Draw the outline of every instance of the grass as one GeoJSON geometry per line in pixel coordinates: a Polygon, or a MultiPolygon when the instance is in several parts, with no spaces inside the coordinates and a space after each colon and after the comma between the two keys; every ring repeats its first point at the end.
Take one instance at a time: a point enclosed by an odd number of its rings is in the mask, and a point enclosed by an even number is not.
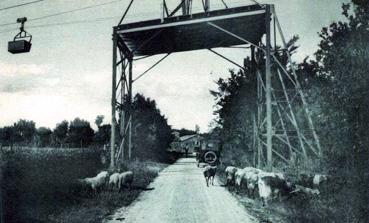
{"type": "MultiPolygon", "coordinates": [[[[237,192],[231,187],[229,190],[252,215],[258,218],[260,222],[292,222],[351,222],[368,222],[369,218],[369,212],[367,206],[369,198],[367,184],[369,176],[355,179],[353,172],[344,173],[340,172],[340,177],[336,176],[319,188],[320,192],[320,196],[311,196],[300,194],[281,201],[275,200],[269,202],[267,207],[262,207],[261,203],[258,198],[254,199],[247,197],[245,191],[237,192]]],[[[217,173],[220,181],[224,185],[226,177],[224,172],[225,166],[220,166],[217,173]]],[[[287,170],[286,174],[289,180],[293,182],[296,177],[287,170]]]]}
{"type": "Polygon", "coordinates": [[[121,193],[105,190],[96,196],[92,196],[79,190],[75,183],[78,178],[90,177],[95,175],[106,167],[101,163],[100,156],[101,152],[99,150],[63,149],[33,149],[20,149],[12,152],[8,151],[2,153],[2,176],[1,190],[3,197],[3,212],[4,222],[14,222],[18,223],[25,222],[101,222],[103,218],[113,213],[117,208],[129,205],[139,194],[157,175],[157,173],[167,165],[148,161],[143,161],[135,160],[128,164],[122,165],[121,170],[133,170],[135,177],[133,184],[134,188],[130,192],[127,188],[121,193]]]}

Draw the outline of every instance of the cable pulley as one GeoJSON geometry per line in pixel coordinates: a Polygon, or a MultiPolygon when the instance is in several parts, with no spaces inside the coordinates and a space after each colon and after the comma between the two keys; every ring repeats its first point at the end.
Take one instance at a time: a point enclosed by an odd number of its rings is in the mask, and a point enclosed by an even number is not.
{"type": "Polygon", "coordinates": [[[13,53],[11,54],[25,53],[30,51],[32,43],[31,44],[32,37],[29,33],[24,30],[24,24],[27,20],[26,16],[22,18],[18,18],[17,21],[17,23],[21,23],[20,32],[14,37],[13,41],[9,41],[8,44],[8,52],[13,53]]]}

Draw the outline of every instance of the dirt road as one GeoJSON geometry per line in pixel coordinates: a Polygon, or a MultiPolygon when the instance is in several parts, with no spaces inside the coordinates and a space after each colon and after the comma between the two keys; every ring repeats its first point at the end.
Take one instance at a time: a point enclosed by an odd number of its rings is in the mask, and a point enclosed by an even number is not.
{"type": "Polygon", "coordinates": [[[113,223],[121,222],[136,223],[189,223],[193,222],[210,223],[240,223],[257,222],[257,220],[246,212],[246,211],[230,193],[216,181],[214,186],[206,187],[205,179],[202,172],[203,168],[196,168],[195,158],[182,158],[172,165],[163,170],[155,180],[149,187],[155,188],[152,190],[143,192],[137,200],[131,206],[119,209],[111,218],[113,220],[107,220],[104,222],[113,223]]]}

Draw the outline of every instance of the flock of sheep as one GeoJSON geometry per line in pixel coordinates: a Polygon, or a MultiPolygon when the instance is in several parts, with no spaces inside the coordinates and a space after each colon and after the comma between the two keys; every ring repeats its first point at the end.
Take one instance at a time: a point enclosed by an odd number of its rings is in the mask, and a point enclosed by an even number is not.
{"type": "MultiPolygon", "coordinates": [[[[305,174],[301,174],[297,182],[293,183],[287,181],[285,176],[283,173],[267,172],[253,167],[239,168],[233,166],[229,166],[225,168],[226,178],[226,186],[230,187],[232,186],[237,190],[246,189],[248,196],[254,199],[258,194],[264,207],[266,205],[268,200],[279,197],[295,195],[301,193],[311,195],[320,195],[319,189],[320,185],[327,180],[327,176],[320,174],[311,175],[305,174]]],[[[203,171],[207,186],[211,183],[213,186],[214,177],[216,173],[217,166],[206,166],[203,171]]]]}
{"type": "Polygon", "coordinates": [[[127,171],[122,173],[116,172],[111,174],[110,175],[108,171],[102,171],[94,177],[81,179],[78,180],[79,183],[85,186],[85,188],[91,190],[95,195],[105,188],[107,189],[114,190],[118,190],[118,192],[121,192],[126,185],[130,190],[132,185],[134,175],[132,171],[127,171]]]}
{"type": "MultiPolygon", "coordinates": [[[[320,174],[311,175],[305,174],[301,174],[297,182],[293,183],[288,181],[283,173],[267,172],[253,167],[239,168],[232,166],[228,166],[225,170],[227,187],[233,187],[239,191],[243,189],[246,189],[248,196],[254,199],[258,194],[264,207],[267,204],[268,200],[278,197],[289,196],[300,193],[311,195],[320,195],[319,187],[323,182],[327,181],[327,176],[320,174]]],[[[102,171],[94,177],[90,178],[79,179],[78,182],[84,186],[84,188],[91,190],[95,195],[105,188],[121,192],[126,185],[131,190],[134,175],[132,171],[127,171],[122,173],[118,172],[109,174],[109,171],[102,171]]],[[[207,186],[214,185],[214,180],[217,170],[217,166],[206,165],[203,171],[207,186]]]]}

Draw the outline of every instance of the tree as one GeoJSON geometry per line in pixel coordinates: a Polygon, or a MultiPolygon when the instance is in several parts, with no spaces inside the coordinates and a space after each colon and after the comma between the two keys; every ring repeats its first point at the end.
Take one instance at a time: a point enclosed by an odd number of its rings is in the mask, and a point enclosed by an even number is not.
{"type": "Polygon", "coordinates": [[[21,119],[20,120],[13,124],[14,141],[15,142],[22,145],[28,145],[33,141],[36,131],[35,122],[27,120],[21,119]]]}
{"type": "Polygon", "coordinates": [[[142,94],[136,94],[133,101],[133,112],[132,135],[133,145],[132,152],[132,156],[138,158],[166,161],[167,157],[166,149],[169,147],[169,143],[171,142],[173,137],[171,133],[172,131],[170,126],[168,125],[167,120],[163,115],[161,115],[160,111],[156,106],[156,101],[149,98],[145,98],[142,94]]]}
{"type": "Polygon", "coordinates": [[[103,122],[104,118],[104,116],[102,115],[98,115],[95,120],[95,123],[98,128],[100,127],[103,122]]]}
{"type": "Polygon", "coordinates": [[[6,126],[3,128],[1,128],[0,135],[0,142],[4,145],[12,146],[14,142],[15,135],[14,134],[14,128],[11,126],[6,126]]]}
{"type": "Polygon", "coordinates": [[[319,46],[314,58],[310,60],[306,59],[299,67],[298,73],[305,87],[309,89],[308,94],[309,101],[315,102],[317,109],[312,114],[319,119],[318,128],[324,150],[324,169],[329,170],[330,174],[334,175],[337,187],[334,183],[329,192],[331,196],[327,197],[325,201],[325,206],[334,206],[336,215],[329,216],[329,220],[338,222],[348,218],[353,222],[369,222],[367,212],[362,207],[367,205],[369,196],[362,196],[369,194],[369,157],[369,112],[369,85],[369,52],[369,1],[355,0],[354,4],[343,4],[342,8],[346,21],[333,22],[327,27],[323,27],[319,35],[321,39],[319,46]],[[350,10],[353,5],[354,9],[350,10]]]}
{"type": "Polygon", "coordinates": [[[56,143],[60,145],[62,147],[65,142],[67,137],[69,125],[68,121],[65,120],[60,123],[56,124],[56,126],[54,130],[53,129],[53,134],[55,138],[56,143]]]}
{"type": "Polygon", "coordinates": [[[90,127],[90,123],[87,121],[79,118],[75,118],[74,120],[70,122],[67,138],[67,140],[72,146],[76,146],[81,147],[87,146],[93,141],[94,133],[93,129],[90,127]]]}
{"type": "Polygon", "coordinates": [[[200,133],[200,129],[199,125],[196,124],[195,127],[195,131],[198,135],[200,133]]]}
{"type": "Polygon", "coordinates": [[[179,129],[173,129],[173,131],[175,131],[179,133],[179,136],[190,135],[196,134],[196,133],[195,131],[183,128],[179,129]]]}
{"type": "Polygon", "coordinates": [[[328,27],[324,27],[319,35],[322,39],[319,45],[319,49],[315,54],[315,59],[305,63],[300,67],[303,72],[308,73],[314,78],[319,81],[324,80],[325,86],[321,86],[320,94],[315,96],[312,100],[317,100],[323,105],[322,126],[323,142],[328,150],[325,151],[328,158],[332,153],[339,154],[345,159],[345,162],[336,162],[337,165],[354,167],[356,164],[352,152],[357,152],[362,153],[368,146],[368,116],[369,104],[368,99],[369,67],[367,63],[369,60],[369,3],[361,1],[354,1],[360,4],[355,6],[353,15],[349,15],[350,4],[343,4],[343,14],[346,18],[348,22],[334,22],[328,27]]]}
{"type": "Polygon", "coordinates": [[[52,132],[49,128],[43,127],[41,127],[37,129],[36,140],[36,145],[40,147],[50,146],[49,145],[51,144],[51,140],[52,132]]]}
{"type": "Polygon", "coordinates": [[[107,144],[110,140],[111,125],[110,124],[107,124],[99,126],[99,128],[94,137],[94,142],[100,145],[102,145],[107,144]]]}

